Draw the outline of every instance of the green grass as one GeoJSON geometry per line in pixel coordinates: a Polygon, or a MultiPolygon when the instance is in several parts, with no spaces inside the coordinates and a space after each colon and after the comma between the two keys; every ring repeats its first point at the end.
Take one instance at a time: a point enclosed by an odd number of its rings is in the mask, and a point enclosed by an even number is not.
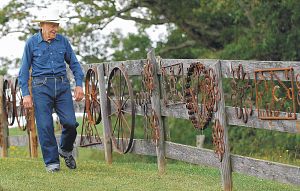
{"type": "MultiPolygon", "coordinates": [[[[0,190],[31,190],[41,190],[46,191],[55,190],[68,190],[72,191],[77,190],[86,190],[90,191],[97,190],[154,190],[168,190],[172,191],[181,190],[190,190],[188,191],[198,190],[213,191],[222,190],[219,170],[215,168],[193,165],[176,161],[168,160],[166,172],[164,175],[159,175],[155,161],[155,157],[147,157],[130,154],[123,155],[113,154],[113,165],[106,165],[103,152],[93,149],[81,148],[79,151],[79,156],[77,160],[78,168],[75,170],[68,170],[62,161],[62,168],[60,172],[53,174],[46,172],[40,154],[38,159],[20,158],[12,158],[15,151],[10,151],[11,157],[0,159],[0,190]]],[[[233,172],[233,178],[234,190],[249,191],[259,191],[263,190],[282,191],[299,191],[300,187],[280,183],[239,174],[233,172]]],[[[22,149],[26,150],[26,148],[14,148],[23,150],[22,149]]]]}

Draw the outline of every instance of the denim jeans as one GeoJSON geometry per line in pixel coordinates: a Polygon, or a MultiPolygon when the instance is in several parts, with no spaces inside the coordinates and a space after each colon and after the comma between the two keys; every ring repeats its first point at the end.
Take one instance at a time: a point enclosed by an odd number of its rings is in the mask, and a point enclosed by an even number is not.
{"type": "Polygon", "coordinates": [[[59,165],[59,159],[58,148],[54,132],[54,128],[52,115],[53,109],[54,109],[58,116],[62,127],[62,133],[59,147],[64,151],[69,152],[73,150],[73,144],[76,138],[77,133],[76,129],[78,125],[76,121],[75,113],[74,109],[69,80],[65,76],[57,77],[49,76],[51,77],[33,77],[32,84],[32,91],[36,122],[38,133],[39,140],[42,152],[45,165],[48,166],[59,165]]]}

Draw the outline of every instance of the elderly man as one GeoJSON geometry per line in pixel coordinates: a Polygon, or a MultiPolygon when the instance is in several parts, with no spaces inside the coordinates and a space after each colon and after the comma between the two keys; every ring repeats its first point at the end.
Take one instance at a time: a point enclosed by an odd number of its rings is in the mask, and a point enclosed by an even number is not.
{"type": "Polygon", "coordinates": [[[73,146],[77,133],[76,129],[78,125],[76,121],[70,85],[69,81],[66,74],[66,61],[74,76],[76,82],[76,86],[74,92],[74,97],[76,101],[81,101],[84,95],[82,87],[82,82],[84,76],[82,70],[69,42],[64,36],[57,34],[61,18],[59,17],[58,10],[49,10],[45,9],[42,13],[39,19],[32,21],[40,23],[40,30],[27,40],[22,59],[22,64],[19,73],[19,84],[21,88],[23,96],[23,106],[28,109],[34,106],[35,115],[39,140],[47,172],[56,172],[60,170],[59,154],[64,159],[67,167],[71,169],[76,169],[76,163],[72,155],[73,146]],[[55,110],[63,127],[59,147],[57,144],[54,132],[53,120],[52,115],[53,109],[55,110]],[[29,72],[32,68],[32,98],[28,88],[29,72]]]}

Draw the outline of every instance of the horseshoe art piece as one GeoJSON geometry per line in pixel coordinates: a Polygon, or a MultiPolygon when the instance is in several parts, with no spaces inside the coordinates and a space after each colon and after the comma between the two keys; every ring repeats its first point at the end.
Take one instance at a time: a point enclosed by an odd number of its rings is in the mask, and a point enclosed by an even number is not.
{"type": "Polygon", "coordinates": [[[224,129],[221,125],[218,119],[216,119],[214,124],[213,127],[212,135],[213,139],[213,144],[215,148],[215,153],[216,153],[218,158],[220,161],[221,162],[223,158],[224,152],[225,154],[224,137],[224,129]]]}
{"type": "Polygon", "coordinates": [[[217,103],[220,99],[220,94],[218,89],[218,85],[216,80],[216,76],[214,72],[211,68],[206,68],[202,63],[196,62],[198,63],[192,63],[188,69],[187,77],[186,82],[185,89],[185,93],[186,107],[188,110],[189,119],[191,120],[193,124],[196,129],[205,129],[211,120],[213,112],[218,110],[217,103]]]}
{"type": "Polygon", "coordinates": [[[167,106],[184,103],[184,96],[183,98],[184,92],[184,82],[183,69],[183,65],[182,63],[178,63],[173,65],[162,67],[161,71],[162,75],[162,81],[163,89],[162,87],[163,95],[163,100],[165,105],[167,106]]]}
{"type": "Polygon", "coordinates": [[[294,82],[294,72],[293,68],[273,68],[269,69],[255,70],[255,77],[256,99],[256,106],[258,113],[258,118],[265,120],[295,120],[297,116],[296,115],[295,95],[294,82]],[[284,79],[285,81],[280,80],[284,79]]]}
{"type": "Polygon", "coordinates": [[[245,73],[242,65],[240,64],[237,68],[233,69],[234,68],[231,68],[232,78],[230,85],[231,85],[231,97],[232,103],[235,108],[236,117],[239,119],[242,119],[244,123],[247,123],[249,117],[252,116],[253,112],[253,107],[251,98],[252,98],[253,91],[252,86],[250,81],[250,77],[249,73],[245,73]]]}

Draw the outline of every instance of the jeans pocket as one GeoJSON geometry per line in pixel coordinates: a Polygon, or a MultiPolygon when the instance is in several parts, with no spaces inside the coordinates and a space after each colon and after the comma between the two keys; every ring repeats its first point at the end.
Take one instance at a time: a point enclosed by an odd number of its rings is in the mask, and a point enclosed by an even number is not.
{"type": "Polygon", "coordinates": [[[46,82],[47,79],[45,78],[34,78],[32,82],[32,88],[39,87],[43,86],[46,82]]]}

